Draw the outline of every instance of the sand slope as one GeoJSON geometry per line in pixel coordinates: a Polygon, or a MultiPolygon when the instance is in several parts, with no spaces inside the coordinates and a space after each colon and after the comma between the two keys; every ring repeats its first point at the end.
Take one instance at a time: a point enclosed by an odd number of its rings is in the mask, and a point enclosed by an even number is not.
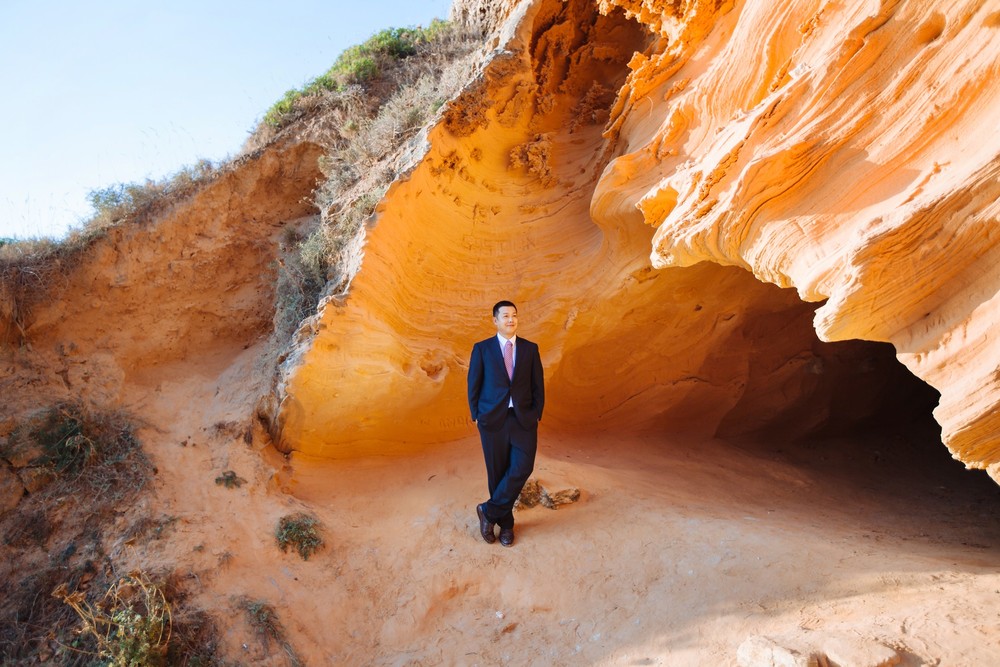
{"type": "MultiPolygon", "coordinates": [[[[1000,530],[995,521],[1000,492],[981,472],[966,472],[936,444],[898,435],[808,443],[795,449],[780,441],[739,447],[718,441],[676,442],[656,438],[552,437],[542,428],[537,478],[550,487],[578,486],[582,500],[555,511],[540,506],[517,513],[517,543],[510,550],[480,541],[473,509],[484,493],[485,479],[476,435],[411,454],[324,462],[261,452],[217,424],[242,413],[233,374],[214,380],[164,383],[141,399],[145,413],[161,417],[143,436],[158,461],[160,485],[153,511],[178,517],[169,536],[134,555],[148,566],[159,560],[189,571],[197,602],[222,618],[223,640],[230,654],[249,664],[286,664],[285,654],[276,644],[264,649],[238,607],[240,597],[266,601],[276,609],[293,651],[305,664],[734,665],[738,646],[752,634],[876,640],[895,649],[908,665],[988,665],[1000,654],[1000,530]],[[271,536],[278,516],[298,509],[314,512],[324,523],[327,546],[308,561],[279,551],[271,536]],[[234,469],[250,483],[230,491],[210,481],[224,469],[234,469]]],[[[242,365],[252,368],[251,350],[242,365]]]]}

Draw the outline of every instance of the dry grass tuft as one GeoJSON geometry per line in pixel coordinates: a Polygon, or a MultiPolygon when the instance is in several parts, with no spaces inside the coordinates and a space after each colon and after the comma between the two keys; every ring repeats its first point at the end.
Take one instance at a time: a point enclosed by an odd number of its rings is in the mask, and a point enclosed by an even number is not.
{"type": "Polygon", "coordinates": [[[237,603],[244,611],[248,623],[254,631],[257,638],[266,650],[270,648],[272,642],[280,646],[285,653],[289,664],[293,667],[299,667],[303,664],[296,654],[286,638],[285,631],[273,607],[263,601],[243,598],[237,603]]]}
{"type": "Polygon", "coordinates": [[[9,580],[0,585],[0,592],[4,597],[0,619],[0,664],[31,664],[90,665],[93,661],[89,654],[96,650],[96,643],[90,638],[77,635],[78,618],[72,610],[51,595],[59,585],[65,584],[73,589],[103,586],[107,576],[107,569],[103,558],[84,560],[82,564],[71,565],[64,552],[52,561],[33,562],[31,567],[11,569],[9,580]]]}
{"type": "Polygon", "coordinates": [[[120,183],[91,191],[88,197],[95,214],[85,225],[92,233],[125,223],[148,219],[161,212],[174,203],[191,195],[220,174],[219,166],[208,160],[200,160],[193,165],[184,167],[174,174],[158,181],[148,180],[141,183],[120,183]]]}

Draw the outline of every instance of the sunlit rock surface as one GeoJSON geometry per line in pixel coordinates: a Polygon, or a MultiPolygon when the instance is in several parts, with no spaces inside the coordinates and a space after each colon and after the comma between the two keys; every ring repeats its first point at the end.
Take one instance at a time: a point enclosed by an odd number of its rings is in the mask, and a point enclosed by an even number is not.
{"type": "Polygon", "coordinates": [[[705,261],[746,268],[763,281],[795,289],[804,301],[826,301],[816,313],[815,330],[823,340],[861,339],[892,342],[901,362],[942,394],[934,415],[953,454],[969,466],[986,468],[999,480],[998,337],[989,333],[998,322],[1000,176],[1000,89],[996,84],[1000,59],[1000,5],[982,2],[736,3],[629,1],[602,1],[605,11],[619,5],[664,37],[659,47],[635,58],[610,123],[620,154],[603,176],[595,198],[594,217],[645,222],[654,229],[652,261],[656,268],[690,266],[705,261]]]}
{"type": "MultiPolygon", "coordinates": [[[[348,457],[473,436],[464,389],[471,344],[494,333],[489,310],[498,299],[510,298],[520,306],[520,334],[541,344],[548,396],[542,430],[618,434],[628,431],[686,438],[738,434],[772,426],[789,438],[834,421],[845,424],[884,408],[880,399],[908,379],[886,345],[820,343],[811,326],[815,306],[738,268],[712,264],[657,270],[648,259],[656,237],[637,206],[658,183],[667,159],[646,147],[673,112],[663,91],[674,89],[668,63],[655,64],[653,53],[669,44],[621,10],[584,1],[542,0],[502,6],[507,19],[491,37],[481,71],[427,133],[424,150],[383,198],[358,254],[361,267],[346,293],[330,300],[284,368],[276,430],[279,448],[306,456],[348,457]]],[[[704,33],[717,18],[710,11],[699,23],[704,33]]]]}

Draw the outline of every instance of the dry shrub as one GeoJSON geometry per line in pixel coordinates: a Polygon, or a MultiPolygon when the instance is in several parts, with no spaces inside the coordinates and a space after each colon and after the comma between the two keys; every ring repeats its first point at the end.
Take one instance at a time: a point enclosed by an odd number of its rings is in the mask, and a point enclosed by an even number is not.
{"type": "Polygon", "coordinates": [[[347,276],[344,270],[347,264],[346,256],[350,243],[357,238],[365,222],[373,213],[384,192],[384,187],[378,187],[360,194],[355,200],[339,200],[326,212],[325,222],[300,245],[302,265],[313,275],[322,276],[323,282],[332,281],[338,285],[346,282],[347,276]]]}
{"type": "Polygon", "coordinates": [[[187,607],[185,603],[188,595],[177,573],[154,577],[143,571],[132,571],[126,575],[114,578],[112,583],[92,581],[81,587],[79,580],[62,583],[52,591],[51,598],[66,603],[59,606],[75,613],[73,638],[67,645],[64,630],[62,643],[53,654],[53,660],[69,663],[92,664],[95,658],[108,665],[174,665],[187,667],[217,665],[223,664],[218,653],[218,635],[216,625],[205,611],[187,607]],[[88,590],[105,590],[102,596],[88,596],[88,590]]]}
{"type": "Polygon", "coordinates": [[[70,606],[77,614],[83,623],[78,633],[90,635],[97,642],[97,649],[92,655],[116,667],[148,666],[153,667],[166,664],[167,651],[172,631],[171,608],[160,585],[153,582],[143,571],[133,571],[115,581],[94,605],[88,602],[84,593],[78,590],[71,592],[66,584],[61,584],[51,594],[70,606]]]}
{"type": "Polygon", "coordinates": [[[103,561],[87,559],[82,564],[70,565],[67,558],[55,558],[30,567],[15,568],[0,586],[0,595],[4,596],[0,618],[0,664],[54,664],[72,666],[92,664],[92,653],[98,648],[92,638],[80,636],[77,632],[79,619],[70,608],[52,596],[52,592],[60,585],[65,584],[74,589],[96,585],[103,587],[107,574],[103,561]]]}
{"type": "Polygon", "coordinates": [[[287,227],[278,248],[279,253],[277,272],[273,321],[274,334],[278,341],[286,342],[290,339],[303,320],[313,314],[326,282],[326,266],[308,264],[301,246],[307,241],[298,230],[287,227]]]}
{"type": "Polygon", "coordinates": [[[58,404],[38,412],[14,428],[0,456],[12,461],[30,459],[26,465],[49,471],[52,480],[47,485],[23,498],[15,509],[0,517],[0,534],[4,535],[3,557],[0,561],[0,660],[3,664],[38,661],[44,664],[85,665],[92,659],[76,651],[96,650],[95,643],[72,633],[76,624],[73,612],[50,595],[59,584],[66,584],[68,590],[75,591],[106,584],[113,570],[103,545],[105,531],[144,489],[152,470],[134,435],[131,421],[125,413],[76,404],[58,404]]]}
{"type": "MultiPolygon", "coordinates": [[[[79,403],[60,403],[38,412],[14,429],[6,448],[41,452],[29,462],[29,466],[45,468],[54,474],[55,482],[44,491],[63,495],[86,494],[88,506],[99,508],[106,503],[114,503],[139,493],[148,480],[151,467],[134,433],[133,419],[123,411],[96,408],[79,403]]],[[[0,454],[8,459],[17,452],[5,451],[0,454]]]]}
{"type": "Polygon", "coordinates": [[[303,664],[296,654],[286,637],[285,631],[274,608],[264,601],[241,598],[237,604],[244,610],[247,621],[265,650],[269,649],[272,641],[278,644],[285,653],[289,664],[293,667],[298,667],[303,664]]]}

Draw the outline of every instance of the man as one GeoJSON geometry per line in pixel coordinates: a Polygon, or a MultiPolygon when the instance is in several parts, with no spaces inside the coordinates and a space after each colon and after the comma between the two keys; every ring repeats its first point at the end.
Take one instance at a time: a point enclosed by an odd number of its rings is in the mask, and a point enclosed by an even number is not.
{"type": "Polygon", "coordinates": [[[518,324],[516,305],[509,301],[500,301],[493,308],[493,321],[498,334],[475,344],[472,351],[468,374],[468,394],[471,416],[478,426],[486,465],[490,498],[476,507],[482,538],[489,544],[495,543],[494,525],[500,526],[499,540],[502,546],[510,547],[514,540],[513,506],[533,468],[537,444],[537,429],[542,413],[544,401],[543,371],[537,344],[515,336],[518,324]]]}

